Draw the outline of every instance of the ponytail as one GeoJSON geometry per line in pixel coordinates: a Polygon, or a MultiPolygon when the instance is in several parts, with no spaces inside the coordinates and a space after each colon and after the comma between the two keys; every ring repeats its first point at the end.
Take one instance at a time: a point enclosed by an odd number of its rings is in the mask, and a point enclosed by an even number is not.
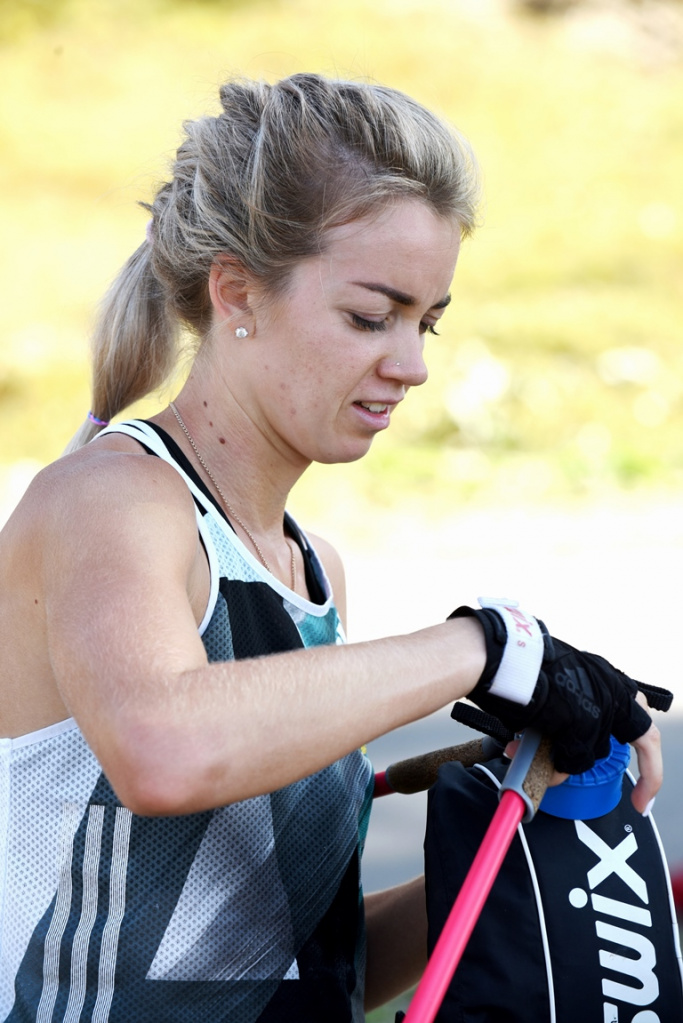
{"type": "Polygon", "coordinates": [[[152,243],[148,240],[134,252],[108,290],[101,304],[91,341],[92,366],[92,394],[91,413],[68,444],[65,453],[77,450],[98,434],[111,419],[128,406],[161,386],[167,378],[175,365],[179,327],[177,318],[168,305],[163,287],[152,270],[152,243]]]}

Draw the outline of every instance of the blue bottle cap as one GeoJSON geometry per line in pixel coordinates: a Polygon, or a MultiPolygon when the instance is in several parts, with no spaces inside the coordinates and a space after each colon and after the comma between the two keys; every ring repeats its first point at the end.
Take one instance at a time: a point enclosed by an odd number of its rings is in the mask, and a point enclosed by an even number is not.
{"type": "Polygon", "coordinates": [[[587,820],[605,815],[617,806],[621,797],[623,775],[629,764],[631,751],[629,745],[620,743],[612,735],[611,740],[611,751],[608,757],[598,760],[590,770],[580,775],[571,775],[562,784],[547,789],[540,804],[539,810],[554,816],[574,820],[587,820]]]}

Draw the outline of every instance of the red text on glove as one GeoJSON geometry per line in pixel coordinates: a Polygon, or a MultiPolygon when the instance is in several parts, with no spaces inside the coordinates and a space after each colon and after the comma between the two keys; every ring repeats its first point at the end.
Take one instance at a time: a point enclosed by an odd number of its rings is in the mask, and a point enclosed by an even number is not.
{"type": "Polygon", "coordinates": [[[518,608],[510,607],[506,607],[506,609],[511,615],[514,621],[515,627],[518,631],[523,631],[530,637],[532,637],[532,625],[523,613],[518,608]]]}

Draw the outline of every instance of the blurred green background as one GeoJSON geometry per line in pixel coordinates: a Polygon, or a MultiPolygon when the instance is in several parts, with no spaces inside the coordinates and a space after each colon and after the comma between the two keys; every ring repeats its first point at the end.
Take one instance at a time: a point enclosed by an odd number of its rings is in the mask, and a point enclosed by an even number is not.
{"type": "MultiPolygon", "coordinates": [[[[683,295],[683,5],[679,3],[520,3],[484,0],[255,0],[1,0],[0,5],[0,280],[0,485],[10,486],[59,453],[88,408],[87,336],[95,304],[120,265],[143,237],[146,215],[136,205],[162,177],[179,138],[180,120],[215,110],[217,84],[233,73],[272,79],[300,69],[376,79],[407,91],[446,116],[470,137],[483,166],[486,196],[483,226],[464,249],[442,335],[429,340],[430,381],[401,409],[391,430],[360,465],[325,470],[325,499],[353,491],[359,501],[391,507],[398,499],[439,508],[478,500],[536,501],[643,488],[679,488],[683,480],[681,299],[683,295]]],[[[297,499],[315,512],[321,489],[315,471],[297,499]]]]}
{"type": "MultiPolygon", "coordinates": [[[[58,456],[89,408],[87,338],[95,304],[120,266],[144,236],[146,213],[136,206],[164,176],[185,119],[216,110],[217,84],[233,73],[272,80],[300,69],[381,81],[409,92],[451,120],[471,139],[483,168],[486,198],[482,228],[466,243],[440,337],[427,340],[431,379],[407,401],[369,456],[356,466],[316,467],[298,487],[294,505],[315,522],[333,507],[347,516],[377,509],[432,517],[483,505],[613,500],[623,494],[674,496],[683,488],[683,312],[683,4],[669,0],[529,0],[0,0],[0,498],[8,506],[38,467],[58,456]]],[[[152,412],[169,398],[168,390],[135,411],[152,412]]],[[[371,1016],[374,1023],[394,1017],[385,1011],[371,1016]]]]}
{"type": "MultiPolygon", "coordinates": [[[[146,214],[135,205],[162,178],[179,138],[180,120],[214,110],[219,81],[235,73],[272,79],[300,69],[376,79],[407,91],[446,116],[471,138],[482,165],[486,192],[483,227],[465,247],[441,337],[429,340],[430,381],[401,409],[390,432],[360,465],[325,471],[327,487],[390,507],[400,498],[450,508],[453,501],[543,499],[647,487],[678,488],[683,480],[681,300],[683,296],[683,9],[681,3],[527,3],[451,0],[194,0],[0,0],[0,221],[2,225],[0,329],[0,478],[6,485],[58,455],[88,408],[87,338],[94,306],[113,275],[144,234],[146,214]]],[[[316,505],[320,489],[315,472],[298,499],[316,505]]]]}

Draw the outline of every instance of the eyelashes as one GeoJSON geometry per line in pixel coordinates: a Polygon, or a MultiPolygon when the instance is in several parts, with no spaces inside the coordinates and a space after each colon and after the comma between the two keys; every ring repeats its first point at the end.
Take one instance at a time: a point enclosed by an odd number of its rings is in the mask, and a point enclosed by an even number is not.
{"type": "Polygon", "coordinates": [[[384,320],[379,321],[367,320],[355,314],[351,314],[351,318],[354,326],[358,329],[366,331],[384,331],[388,328],[384,320]]]}
{"type": "MultiPolygon", "coordinates": [[[[378,321],[369,320],[361,317],[356,314],[351,314],[352,323],[357,329],[367,331],[385,331],[387,327],[386,321],[382,320],[378,321]]],[[[433,325],[422,322],[420,325],[420,333],[429,333],[436,336],[439,336],[433,325]]]]}

